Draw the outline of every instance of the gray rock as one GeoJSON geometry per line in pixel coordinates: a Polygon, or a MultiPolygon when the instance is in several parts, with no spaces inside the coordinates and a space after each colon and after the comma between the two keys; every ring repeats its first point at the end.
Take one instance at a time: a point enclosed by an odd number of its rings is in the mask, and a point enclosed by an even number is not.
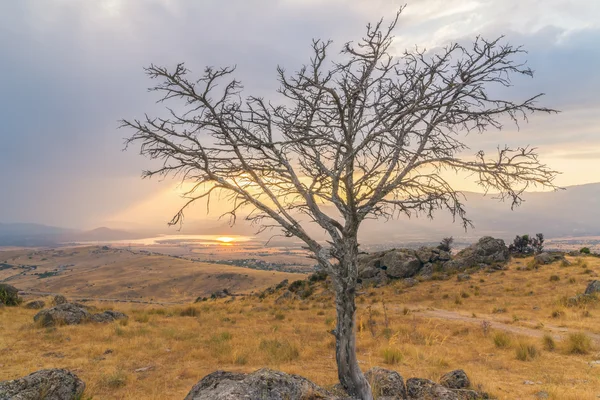
{"type": "Polygon", "coordinates": [[[330,392],[297,375],[289,375],[282,372],[265,369],[261,369],[249,374],[236,373],[217,371],[206,376],[196,384],[186,396],[185,400],[251,400],[255,399],[266,400],[309,399],[331,399],[335,398],[330,392]]]}
{"type": "Polygon", "coordinates": [[[409,399],[428,400],[462,400],[454,391],[427,379],[415,378],[409,378],[406,383],[407,395],[409,399]]]}
{"type": "Polygon", "coordinates": [[[591,295],[595,293],[600,292],[600,281],[596,280],[593,280],[593,281],[589,283],[585,290],[584,294],[589,295],[591,295]]]}
{"type": "Polygon", "coordinates": [[[382,265],[381,268],[385,271],[386,275],[392,278],[407,278],[415,276],[422,266],[421,262],[417,257],[413,251],[405,249],[398,250],[393,250],[386,253],[381,260],[382,265]]]}
{"type": "Polygon", "coordinates": [[[41,300],[37,300],[29,302],[23,306],[26,308],[29,309],[43,309],[45,306],[45,302],[41,300]]]}
{"type": "Polygon", "coordinates": [[[490,397],[485,393],[481,393],[473,390],[459,389],[451,389],[426,379],[416,378],[409,378],[406,383],[407,393],[408,399],[413,400],[474,400],[487,399],[490,397]]]}
{"type": "Polygon", "coordinates": [[[88,310],[76,304],[66,303],[39,312],[34,317],[34,321],[44,327],[60,325],[72,325],[87,322],[91,319],[91,315],[88,310]]]}
{"type": "Polygon", "coordinates": [[[422,264],[430,263],[430,262],[438,260],[437,259],[437,254],[435,253],[433,248],[429,247],[422,247],[415,251],[415,255],[419,260],[422,264]]]}
{"type": "Polygon", "coordinates": [[[462,250],[455,256],[453,260],[449,261],[444,264],[444,269],[448,271],[458,271],[477,266],[500,265],[505,265],[510,259],[510,253],[508,248],[502,239],[497,239],[487,236],[481,238],[478,242],[462,250]]]}
{"type": "Polygon", "coordinates": [[[560,253],[555,253],[543,252],[534,256],[534,260],[539,264],[544,264],[542,265],[550,264],[557,261],[566,261],[564,255],[560,253]]]}
{"type": "Polygon", "coordinates": [[[59,305],[67,303],[67,300],[65,296],[61,295],[56,295],[53,300],[53,305],[59,305]]]}
{"type": "Polygon", "coordinates": [[[434,267],[432,263],[426,263],[421,269],[419,272],[419,275],[422,276],[427,277],[431,277],[434,271],[434,267]]]}
{"type": "Polygon", "coordinates": [[[398,372],[385,369],[378,367],[373,367],[365,373],[365,377],[369,382],[376,398],[388,397],[393,398],[402,399],[406,398],[406,387],[402,376],[398,372]]]}
{"type": "Polygon", "coordinates": [[[454,370],[447,373],[443,375],[440,379],[440,384],[448,388],[453,389],[468,389],[471,385],[470,381],[468,377],[464,371],[459,369],[460,370],[454,370]]]}
{"type": "Polygon", "coordinates": [[[18,295],[18,289],[13,286],[8,284],[0,283],[0,304],[3,304],[7,306],[16,306],[20,304],[22,300],[18,295]]]}
{"type": "Polygon", "coordinates": [[[101,313],[93,314],[90,319],[95,322],[103,323],[112,322],[118,320],[123,320],[128,319],[127,315],[121,312],[110,310],[108,310],[101,313]]]}
{"type": "Polygon", "coordinates": [[[79,379],[76,375],[69,371],[62,369],[48,369],[35,372],[25,377],[16,380],[0,382],[0,400],[71,400],[80,399],[85,389],[85,383],[79,379]]]}

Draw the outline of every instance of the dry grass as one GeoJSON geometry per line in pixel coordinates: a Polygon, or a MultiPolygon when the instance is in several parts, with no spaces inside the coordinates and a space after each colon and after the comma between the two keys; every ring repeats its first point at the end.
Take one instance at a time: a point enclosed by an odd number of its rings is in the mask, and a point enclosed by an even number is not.
{"type": "MultiPolygon", "coordinates": [[[[561,267],[559,263],[534,269],[517,271],[515,267],[526,265],[528,259],[514,261],[506,273],[474,273],[471,281],[459,282],[455,280],[423,282],[410,289],[399,282],[384,288],[370,289],[360,298],[357,319],[358,358],[364,370],[379,364],[396,370],[406,379],[415,376],[437,380],[443,373],[456,368],[464,369],[473,382],[500,399],[531,398],[543,389],[555,400],[593,399],[600,393],[600,373],[589,362],[597,359],[595,338],[588,333],[600,331],[598,303],[592,301],[572,307],[565,307],[560,299],[583,292],[589,275],[583,275],[584,268],[574,260],[571,267],[561,267]],[[454,311],[464,320],[448,320],[428,317],[423,313],[430,307],[454,311]],[[550,329],[557,325],[574,333],[583,332],[586,340],[550,329]],[[517,351],[525,354],[526,363],[517,359],[517,351]],[[510,332],[493,325],[498,323],[515,330],[510,332]],[[551,316],[556,309],[563,313],[558,319],[551,316]],[[494,309],[505,309],[507,313],[491,314],[494,309]],[[493,322],[484,329],[480,319],[493,322]],[[550,281],[551,274],[561,276],[559,281],[550,281]],[[542,383],[534,385],[523,385],[524,380],[542,383]],[[577,284],[569,283],[569,277],[577,277],[577,284]],[[528,328],[527,336],[517,330],[528,328]],[[382,299],[388,309],[384,315],[382,299]]],[[[331,296],[320,287],[309,300],[274,305],[276,295],[262,300],[255,297],[241,298],[229,304],[222,300],[204,302],[187,308],[115,304],[110,306],[131,315],[128,324],[65,326],[54,329],[42,329],[32,326],[33,311],[19,307],[0,309],[0,380],[16,378],[42,368],[63,367],[75,371],[87,384],[86,395],[99,399],[166,399],[183,398],[192,386],[205,375],[218,369],[247,372],[268,367],[302,375],[323,386],[336,384],[334,339],[329,332],[335,326],[335,312],[331,296]],[[140,373],[135,370],[150,367],[140,373]]],[[[586,269],[600,271],[600,259],[586,258],[586,269]]]]}

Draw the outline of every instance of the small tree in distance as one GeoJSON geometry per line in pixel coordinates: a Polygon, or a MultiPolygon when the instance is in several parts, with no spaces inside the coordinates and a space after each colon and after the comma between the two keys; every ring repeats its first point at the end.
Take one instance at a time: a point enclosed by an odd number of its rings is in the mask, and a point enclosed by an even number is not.
{"type": "Polygon", "coordinates": [[[523,191],[532,185],[554,188],[555,172],[539,162],[534,148],[500,148],[491,156],[480,150],[470,157],[459,156],[468,146],[462,141],[466,133],[501,127],[503,118],[516,122],[534,111],[553,112],[536,104],[539,94],[517,102],[494,97],[487,89],[494,85],[509,86],[512,74],[531,76],[533,71],[513,59],[524,50],[502,43],[502,38],[490,41],[478,37],[470,47],[454,43],[432,53],[416,50],[394,55],[390,49],[401,9],[388,27],[381,22],[368,26],[362,40],[344,45],[339,59],[330,59],[331,42],[313,41],[311,62],[289,75],[281,66],[277,69],[282,101],[276,104],[259,97],[242,97],[242,83],[230,78],[234,68],[208,68],[196,79],[182,63],[171,69],[151,64],[145,72],[158,83],[149,90],[158,93],[162,102],[175,102],[178,108],[169,108],[169,117],[122,121],[122,125],[134,131],[127,144],[139,144],[143,155],[163,161],[158,168],[144,172],[145,177],[176,175],[194,185],[186,195],[187,201],[169,223],[181,224],[186,207],[219,191],[228,197],[232,223],[240,213],[249,210],[246,219],[258,225],[258,232],[279,226],[287,236],[300,238],[322,269],[331,276],[336,295],[336,357],[339,380],[348,393],[362,399],[374,399],[369,385],[360,368],[356,353],[355,322],[359,248],[358,233],[364,219],[422,215],[432,217],[435,210],[446,209],[466,227],[471,224],[465,213],[462,194],[445,178],[445,171],[469,173],[484,192],[495,191],[500,199],[519,205],[523,191]],[[330,236],[327,243],[319,242],[307,232],[307,224],[316,224],[330,236]]]}
{"type": "Polygon", "coordinates": [[[452,249],[452,245],[454,241],[454,238],[452,237],[447,237],[443,238],[439,245],[437,247],[438,249],[443,251],[450,252],[452,249]]]}

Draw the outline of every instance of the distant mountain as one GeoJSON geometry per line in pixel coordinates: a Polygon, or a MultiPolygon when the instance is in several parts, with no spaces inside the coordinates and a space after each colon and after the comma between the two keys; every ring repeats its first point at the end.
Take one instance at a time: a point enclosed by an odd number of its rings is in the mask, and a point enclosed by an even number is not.
{"type": "Polygon", "coordinates": [[[31,223],[0,223],[0,246],[49,246],[57,244],[56,238],[66,235],[76,231],[70,229],[31,223]]]}
{"type": "Polygon", "coordinates": [[[469,228],[466,232],[458,220],[454,224],[447,212],[439,211],[433,220],[425,218],[402,218],[381,223],[372,221],[366,223],[362,232],[363,242],[369,242],[386,240],[434,240],[450,235],[470,241],[487,234],[504,239],[512,239],[517,234],[542,232],[546,237],[593,236],[600,235],[600,183],[568,187],[564,190],[553,192],[533,192],[525,193],[523,203],[512,211],[510,202],[500,202],[491,195],[485,196],[478,193],[465,192],[467,216],[471,220],[475,228],[469,228]]]}
{"type": "Polygon", "coordinates": [[[89,231],[75,233],[68,236],[70,241],[84,242],[99,241],[124,240],[134,240],[143,238],[148,236],[146,235],[119,230],[112,229],[104,227],[100,227],[89,231]]]}
{"type": "Polygon", "coordinates": [[[38,224],[26,223],[16,223],[4,224],[0,223],[0,246],[21,246],[25,247],[46,246],[53,246],[68,242],[87,242],[117,240],[130,240],[144,238],[152,235],[134,233],[121,230],[115,230],[104,227],[98,228],[88,231],[82,231],[38,224]]]}
{"type": "MultiPolygon", "coordinates": [[[[452,236],[464,242],[471,242],[484,235],[488,235],[510,240],[517,234],[542,232],[547,238],[571,236],[600,236],[600,183],[568,187],[564,190],[553,192],[525,192],[523,204],[511,211],[510,203],[504,203],[494,199],[492,195],[485,196],[479,193],[465,192],[467,217],[472,220],[474,227],[465,231],[459,221],[454,222],[447,212],[441,211],[437,212],[434,219],[401,217],[395,220],[367,220],[361,228],[360,240],[366,244],[416,242],[434,242],[445,236],[452,236]]],[[[68,242],[120,240],[130,240],[153,236],[153,232],[137,233],[103,227],[88,231],[79,231],[36,224],[0,224],[0,246],[47,246],[68,242]]],[[[160,233],[171,234],[227,234],[254,235],[256,229],[240,218],[234,227],[215,221],[190,221],[184,225],[182,230],[168,229],[160,233]]],[[[327,240],[326,236],[317,226],[313,225],[307,228],[317,240],[327,240]]],[[[260,236],[265,239],[280,232],[274,230],[260,236]]],[[[334,210],[330,207],[327,212],[335,216],[334,210]]]]}

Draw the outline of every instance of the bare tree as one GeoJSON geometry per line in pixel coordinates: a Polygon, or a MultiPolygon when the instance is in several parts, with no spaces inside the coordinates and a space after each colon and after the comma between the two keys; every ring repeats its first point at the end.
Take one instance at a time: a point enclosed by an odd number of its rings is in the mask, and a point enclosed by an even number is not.
{"type": "Polygon", "coordinates": [[[467,133],[501,128],[503,120],[516,123],[534,112],[554,112],[536,105],[539,95],[517,102],[496,98],[489,92],[489,86],[510,86],[512,74],[533,76],[530,68],[516,61],[523,49],[502,43],[502,37],[490,42],[479,37],[469,46],[453,44],[432,53],[416,50],[393,55],[390,46],[401,9],[388,27],[380,23],[367,26],[366,35],[358,42],[344,44],[339,60],[329,60],[331,42],[313,41],[311,62],[292,75],[278,67],[279,92],[278,104],[253,96],[242,98],[242,84],[230,77],[235,68],[206,68],[200,79],[191,79],[189,70],[181,63],[173,69],[152,65],[145,72],[159,83],[149,90],[160,93],[160,101],[176,103],[168,118],[146,117],[142,120],[123,120],[122,125],[136,130],[126,144],[139,143],[143,155],[163,161],[160,167],[143,173],[145,177],[173,175],[193,184],[184,205],[169,223],[181,224],[186,207],[218,191],[228,196],[232,221],[244,210],[250,210],[245,218],[257,224],[259,230],[280,226],[285,235],[300,238],[317,262],[331,276],[336,292],[337,325],[335,331],[338,375],[343,388],[362,399],[374,398],[357,361],[355,339],[355,298],[357,283],[358,231],[366,218],[391,218],[403,214],[432,216],[436,209],[446,209],[466,226],[471,224],[465,213],[462,194],[447,180],[447,171],[469,173],[485,192],[492,192],[519,205],[523,191],[532,185],[554,188],[555,172],[539,162],[534,148],[500,148],[490,156],[479,150],[473,157],[460,157],[467,147],[462,140],[467,133]],[[327,244],[318,241],[307,232],[307,224],[316,224],[330,236],[327,244]]]}

